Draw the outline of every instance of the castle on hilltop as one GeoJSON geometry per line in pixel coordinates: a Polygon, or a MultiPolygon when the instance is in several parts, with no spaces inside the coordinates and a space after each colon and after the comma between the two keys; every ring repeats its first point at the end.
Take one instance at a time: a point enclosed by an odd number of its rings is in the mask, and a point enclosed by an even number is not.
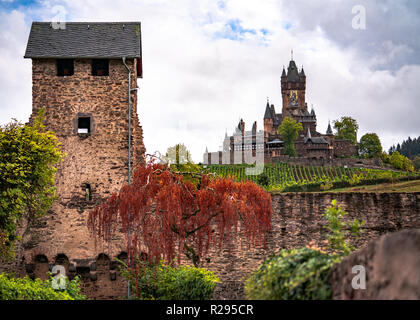
{"type": "Polygon", "coordinates": [[[317,119],[313,106],[309,112],[305,97],[306,85],[306,77],[303,67],[299,70],[292,57],[286,72],[284,66],[281,76],[282,113],[276,113],[274,105],[267,102],[263,119],[264,130],[257,131],[257,123],[253,122],[252,131],[245,131],[245,122],[241,119],[232,136],[225,135],[222,150],[215,152],[208,152],[207,147],[203,157],[203,164],[217,164],[262,163],[273,163],[288,160],[284,153],[285,146],[281,136],[278,132],[278,128],[287,116],[302,124],[303,130],[299,132],[299,137],[295,142],[295,146],[298,156],[307,159],[331,161],[335,158],[357,155],[357,147],[346,140],[335,139],[329,122],[325,135],[317,132],[317,119]]]}

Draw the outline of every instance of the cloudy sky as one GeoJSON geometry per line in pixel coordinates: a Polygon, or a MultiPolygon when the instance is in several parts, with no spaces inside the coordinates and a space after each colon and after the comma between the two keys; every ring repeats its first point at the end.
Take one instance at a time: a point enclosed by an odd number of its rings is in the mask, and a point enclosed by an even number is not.
{"type": "Polygon", "coordinates": [[[313,104],[318,120],[318,131],[325,133],[328,122],[345,115],[355,118],[360,126],[359,137],[367,132],[377,132],[385,149],[409,136],[416,137],[420,135],[420,1],[372,1],[313,0],[309,1],[189,0],[140,0],[134,1],[96,0],[84,1],[0,0],[0,124],[8,123],[12,117],[26,122],[31,112],[31,61],[23,58],[32,21],[51,21],[61,17],[66,21],[141,21],[144,77],[139,80],[139,102],[137,108],[144,131],[144,140],[148,152],[161,151],[181,141],[191,150],[195,161],[201,161],[203,150],[218,151],[226,130],[230,135],[242,117],[248,130],[256,119],[261,130],[267,97],[276,107],[277,113],[281,111],[280,77],[283,65],[288,65],[292,49],[297,66],[304,66],[307,79],[306,99],[309,106],[313,104]],[[366,14],[365,29],[354,29],[352,22],[359,22],[361,5],[366,14]],[[352,12],[354,5],[359,10],[352,12]]]}

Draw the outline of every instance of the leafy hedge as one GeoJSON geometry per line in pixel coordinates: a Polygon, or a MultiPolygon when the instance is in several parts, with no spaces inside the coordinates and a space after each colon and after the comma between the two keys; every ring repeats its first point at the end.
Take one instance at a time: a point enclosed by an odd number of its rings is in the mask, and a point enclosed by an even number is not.
{"type": "Polygon", "coordinates": [[[63,291],[54,290],[51,284],[51,280],[44,281],[39,279],[32,280],[27,276],[24,278],[17,278],[10,274],[0,274],[0,300],[77,300],[86,298],[82,295],[80,295],[80,283],[78,277],[67,283],[67,289],[63,291]]]}
{"type": "Polygon", "coordinates": [[[339,256],[326,253],[319,250],[303,247],[303,248],[287,250],[283,249],[278,254],[271,257],[264,261],[262,265],[258,268],[246,282],[245,287],[245,291],[248,299],[269,300],[298,299],[309,299],[322,300],[331,298],[331,292],[329,282],[329,278],[333,265],[341,260],[339,256]]]}
{"type": "Polygon", "coordinates": [[[138,299],[169,300],[206,300],[211,299],[215,287],[219,280],[215,274],[203,268],[197,268],[190,266],[183,266],[175,267],[162,263],[158,265],[152,265],[143,261],[138,261],[137,266],[134,271],[132,270],[123,269],[122,273],[126,278],[130,277],[132,292],[135,292],[138,299]]]}

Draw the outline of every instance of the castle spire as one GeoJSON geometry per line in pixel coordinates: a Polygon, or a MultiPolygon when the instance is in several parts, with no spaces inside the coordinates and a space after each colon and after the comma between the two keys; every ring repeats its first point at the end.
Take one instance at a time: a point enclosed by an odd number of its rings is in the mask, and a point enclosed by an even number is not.
{"type": "Polygon", "coordinates": [[[291,51],[291,61],[293,61],[293,48],[291,51]]]}
{"type": "Polygon", "coordinates": [[[269,103],[268,97],[267,96],[267,101],[264,117],[264,119],[272,119],[272,114],[269,103]]]}
{"type": "Polygon", "coordinates": [[[311,115],[314,116],[315,116],[315,112],[313,106],[313,104],[311,104],[311,115]]]}
{"type": "Polygon", "coordinates": [[[308,142],[307,141],[312,139],[310,129],[308,126],[307,134],[305,138],[304,139],[304,143],[308,142]]]}
{"type": "Polygon", "coordinates": [[[326,133],[328,135],[333,135],[332,129],[330,123],[330,119],[328,122],[328,125],[326,133]]]}

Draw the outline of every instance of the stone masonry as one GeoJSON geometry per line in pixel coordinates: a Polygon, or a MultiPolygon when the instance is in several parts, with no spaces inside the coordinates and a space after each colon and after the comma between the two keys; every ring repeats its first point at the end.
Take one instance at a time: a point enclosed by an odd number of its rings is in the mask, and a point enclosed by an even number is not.
{"type": "Polygon", "coordinates": [[[353,242],[356,248],[364,247],[369,241],[387,233],[403,229],[420,228],[420,193],[294,193],[272,194],[272,200],[274,213],[272,219],[272,230],[268,236],[266,248],[251,248],[240,238],[233,249],[223,248],[221,253],[216,250],[211,253],[203,265],[218,274],[223,282],[215,289],[214,299],[241,299],[245,298],[243,287],[244,280],[271,254],[283,249],[297,248],[309,245],[313,241],[318,247],[325,247],[325,243],[323,242],[326,222],[321,216],[334,198],[348,213],[345,220],[349,221],[356,218],[366,220],[361,237],[353,242]]]}
{"type": "MultiPolygon", "coordinates": [[[[91,59],[74,59],[74,75],[65,77],[56,77],[56,59],[33,59],[33,111],[30,121],[32,121],[40,108],[45,107],[45,125],[48,130],[55,132],[61,144],[61,150],[67,155],[60,164],[56,174],[57,200],[44,218],[28,226],[23,236],[23,258],[26,265],[26,272],[34,277],[46,278],[45,272],[59,259],[65,265],[70,276],[79,273],[86,279],[95,280],[104,277],[110,281],[119,277],[116,266],[111,266],[111,258],[119,256],[124,257],[125,240],[119,236],[110,248],[96,247],[95,242],[87,228],[88,212],[104,199],[120,189],[123,184],[127,182],[128,170],[128,73],[121,60],[109,60],[109,76],[91,76],[91,59]],[[91,133],[77,133],[77,116],[89,116],[91,120],[91,133]],[[85,191],[90,186],[88,199],[85,191]],[[101,254],[106,251],[106,255],[101,254]]],[[[142,132],[136,111],[137,99],[135,92],[131,96],[132,106],[132,165],[143,164],[145,148],[142,142],[142,132]]],[[[110,294],[114,296],[123,295],[125,291],[122,281],[112,281],[106,286],[101,285],[102,292],[91,295],[105,298],[110,294]],[[107,286],[113,288],[108,294],[104,290],[107,286]]],[[[132,59],[127,61],[132,73],[132,88],[137,87],[136,60],[132,59]]],[[[93,290],[94,284],[84,283],[84,291],[88,292],[93,290]]]]}

